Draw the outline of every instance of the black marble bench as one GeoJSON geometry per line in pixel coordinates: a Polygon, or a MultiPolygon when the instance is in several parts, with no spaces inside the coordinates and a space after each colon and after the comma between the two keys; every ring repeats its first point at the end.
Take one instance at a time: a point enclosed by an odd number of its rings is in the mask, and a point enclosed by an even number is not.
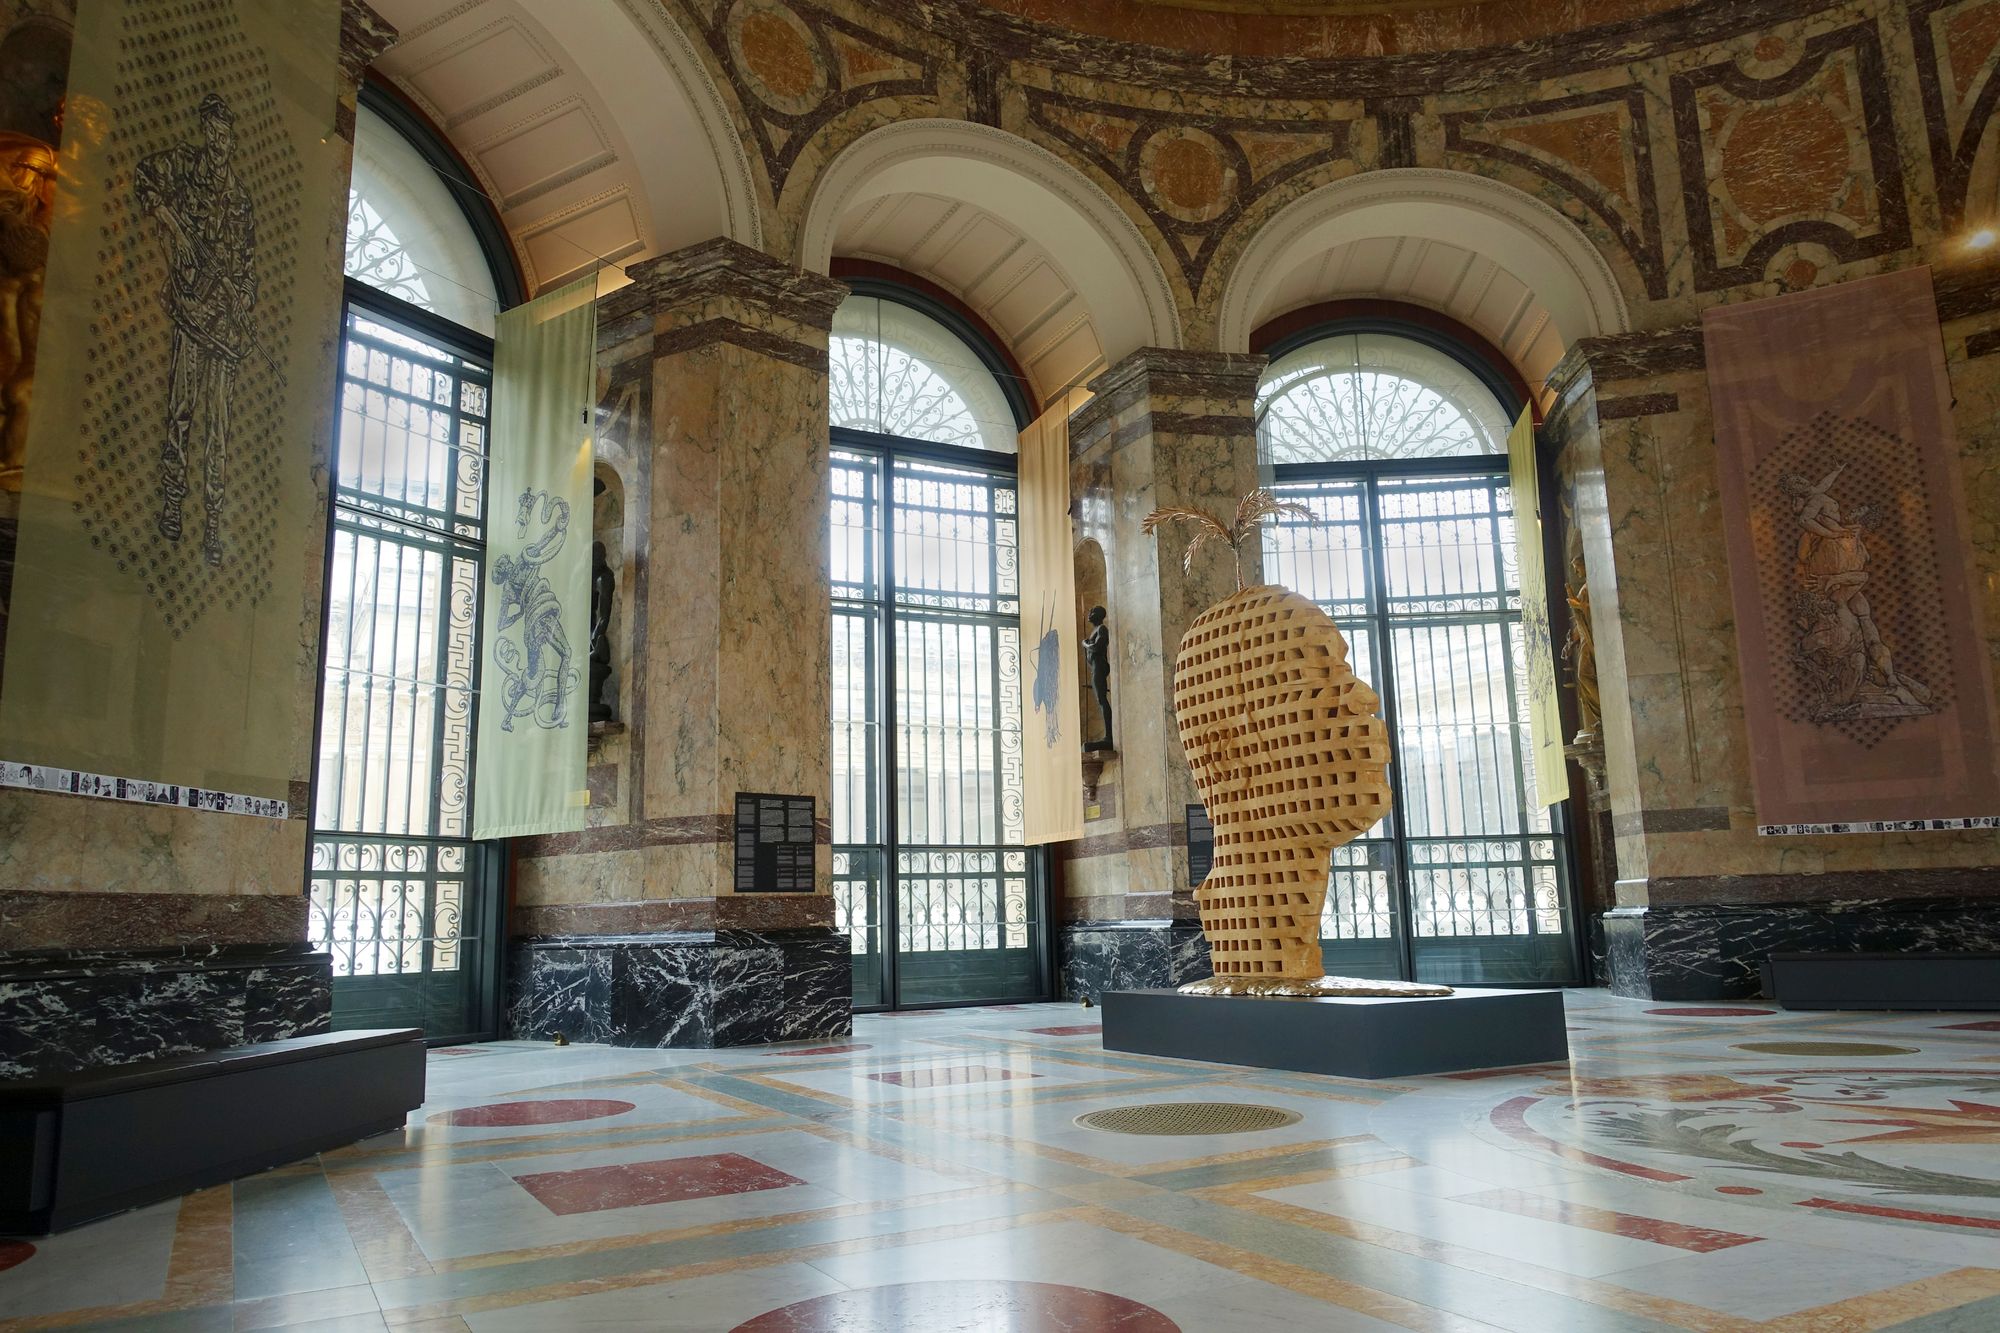
{"type": "Polygon", "coordinates": [[[1763,966],[1763,991],[1786,1010],[1879,1010],[1952,1011],[2000,1009],[2000,952],[1782,952],[1772,954],[1763,966]]]}
{"type": "Polygon", "coordinates": [[[249,1174],[399,1127],[425,1096],[425,1048],[420,1030],[402,1029],[318,1034],[222,1050],[0,1083],[0,1234],[47,1234],[249,1174]]]}

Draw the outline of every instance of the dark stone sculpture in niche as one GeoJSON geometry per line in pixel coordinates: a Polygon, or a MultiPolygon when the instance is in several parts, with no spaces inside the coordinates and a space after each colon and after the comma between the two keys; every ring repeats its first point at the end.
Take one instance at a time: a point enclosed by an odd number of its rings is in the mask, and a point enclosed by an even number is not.
{"type": "Polygon", "coordinates": [[[591,616],[589,638],[589,703],[588,720],[593,723],[613,720],[615,709],[604,698],[605,687],[611,672],[609,622],[615,594],[615,580],[603,542],[594,542],[591,577],[591,616]]]}
{"type": "Polygon", "coordinates": [[[1114,749],[1113,719],[1109,696],[1110,665],[1108,628],[1105,623],[1106,613],[1104,606],[1095,606],[1088,612],[1088,620],[1093,628],[1082,644],[1090,677],[1092,690],[1103,724],[1103,737],[1085,744],[1085,751],[1109,751],[1114,749]]]}

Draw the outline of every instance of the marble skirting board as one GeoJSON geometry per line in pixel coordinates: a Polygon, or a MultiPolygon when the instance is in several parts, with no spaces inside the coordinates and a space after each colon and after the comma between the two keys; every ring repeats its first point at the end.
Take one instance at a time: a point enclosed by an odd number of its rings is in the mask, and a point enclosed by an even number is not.
{"type": "Polygon", "coordinates": [[[1659,905],[1617,909],[1603,915],[1609,986],[1620,995],[1668,1000],[1711,1000],[1759,995],[1761,988],[1760,965],[1771,953],[1797,951],[1947,952],[2000,950],[2000,898],[1939,898],[1846,899],[1838,902],[1659,905]]]}
{"type": "Polygon", "coordinates": [[[1197,923],[1162,921],[1069,921],[1061,927],[1058,944],[1062,999],[1079,1000],[1087,996],[1095,1003],[1109,990],[1165,989],[1211,974],[1208,943],[1197,923]]]}
{"type": "Polygon", "coordinates": [[[514,939],[510,947],[507,1012],[513,1037],[545,1040],[560,1034],[569,1040],[628,1047],[709,1048],[842,1037],[851,1033],[851,945],[849,935],[826,927],[794,930],[683,932],[622,936],[584,935],[514,939]]]}
{"type": "Polygon", "coordinates": [[[23,950],[0,952],[0,1078],[14,1078],[114,1065],[328,1031],[332,1015],[330,956],[301,944],[240,944],[145,950],[23,950]]]}

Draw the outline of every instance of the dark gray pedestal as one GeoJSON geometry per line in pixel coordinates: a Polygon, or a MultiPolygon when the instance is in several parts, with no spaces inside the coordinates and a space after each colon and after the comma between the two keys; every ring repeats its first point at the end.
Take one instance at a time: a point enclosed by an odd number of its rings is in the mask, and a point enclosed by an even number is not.
{"type": "Polygon", "coordinates": [[[1172,990],[1109,991],[1102,999],[1105,1050],[1361,1078],[1374,1078],[1563,1061],[1569,1057],[1561,991],[1462,990],[1445,998],[1305,998],[1184,995],[1172,990]]]}
{"type": "Polygon", "coordinates": [[[1775,953],[1764,965],[1765,989],[1786,1010],[1896,1010],[1944,1011],[2000,1009],[2000,953],[1775,953]]]}

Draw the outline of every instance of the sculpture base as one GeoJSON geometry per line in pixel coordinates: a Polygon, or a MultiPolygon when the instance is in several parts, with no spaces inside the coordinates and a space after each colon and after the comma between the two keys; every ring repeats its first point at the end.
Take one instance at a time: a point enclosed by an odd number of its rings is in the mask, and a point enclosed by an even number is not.
{"type": "Polygon", "coordinates": [[[1102,998],[1104,1049],[1111,1051],[1368,1079],[1566,1061],[1569,1055],[1561,991],[1461,990],[1437,997],[1275,997],[1183,994],[1172,990],[1108,991],[1102,998]]]}
{"type": "Polygon", "coordinates": [[[1192,995],[1227,996],[1322,997],[1435,998],[1454,994],[1453,987],[1433,984],[1336,976],[1307,977],[1212,975],[1177,987],[1180,994],[1192,995]]]}

